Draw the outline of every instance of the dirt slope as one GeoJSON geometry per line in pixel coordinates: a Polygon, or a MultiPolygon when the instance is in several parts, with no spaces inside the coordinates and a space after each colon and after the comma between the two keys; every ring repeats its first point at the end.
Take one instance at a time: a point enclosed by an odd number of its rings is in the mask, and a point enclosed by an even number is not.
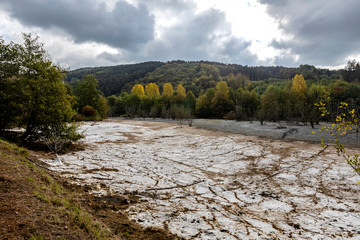
{"type": "Polygon", "coordinates": [[[91,187],[87,185],[83,188],[70,185],[60,179],[56,179],[50,175],[48,171],[34,164],[41,153],[34,153],[0,140],[0,239],[125,239],[178,239],[165,231],[150,228],[144,229],[129,219],[123,212],[132,202],[136,202],[137,198],[128,197],[127,199],[117,196],[95,197],[87,193],[91,187]]]}

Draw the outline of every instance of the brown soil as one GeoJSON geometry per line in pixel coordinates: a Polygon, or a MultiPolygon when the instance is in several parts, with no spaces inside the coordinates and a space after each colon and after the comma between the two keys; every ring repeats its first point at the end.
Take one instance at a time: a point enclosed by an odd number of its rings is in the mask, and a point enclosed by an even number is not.
{"type": "Polygon", "coordinates": [[[91,186],[78,187],[73,185],[53,175],[38,164],[37,158],[41,152],[31,152],[0,140],[0,239],[126,239],[180,239],[164,230],[149,228],[145,229],[128,218],[124,211],[133,203],[137,201],[137,197],[130,195],[126,196],[104,196],[100,197],[89,194],[91,186]]]}

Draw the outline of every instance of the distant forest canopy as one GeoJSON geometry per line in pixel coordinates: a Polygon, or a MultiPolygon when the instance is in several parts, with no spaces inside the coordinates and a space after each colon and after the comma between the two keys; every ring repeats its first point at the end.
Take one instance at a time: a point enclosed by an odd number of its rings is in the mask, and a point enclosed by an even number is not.
{"type": "Polygon", "coordinates": [[[322,84],[326,85],[339,79],[343,79],[349,82],[359,81],[360,65],[354,61],[348,63],[347,68],[340,70],[333,70],[317,68],[310,65],[301,65],[295,68],[278,66],[252,66],[233,64],[225,64],[216,62],[202,61],[185,61],[178,60],[167,62],[148,62],[133,64],[105,67],[83,68],[71,71],[66,75],[66,80],[73,86],[85,76],[90,74],[94,74],[99,83],[99,88],[105,96],[117,95],[123,92],[129,93],[134,85],[139,84],[145,85],[149,83],[155,83],[161,87],[165,83],[170,83],[175,86],[181,83],[187,91],[191,91],[197,97],[204,93],[208,88],[214,88],[218,82],[225,80],[232,75],[236,76],[240,74],[246,78],[246,80],[252,82],[254,87],[259,94],[263,93],[268,85],[284,86],[288,82],[297,74],[301,74],[306,79],[309,86],[313,83],[322,84]]]}

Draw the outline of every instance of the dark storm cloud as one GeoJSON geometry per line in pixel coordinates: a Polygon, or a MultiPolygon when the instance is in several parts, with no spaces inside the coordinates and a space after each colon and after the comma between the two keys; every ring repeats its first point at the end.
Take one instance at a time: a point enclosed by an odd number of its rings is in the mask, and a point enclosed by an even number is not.
{"type": "Polygon", "coordinates": [[[207,60],[246,64],[251,64],[256,62],[256,57],[248,52],[247,48],[250,43],[238,38],[234,37],[231,32],[231,26],[226,20],[224,13],[216,9],[210,9],[199,14],[191,13],[187,13],[187,16],[176,24],[166,29],[163,33],[161,37],[147,44],[144,50],[136,55],[132,54],[118,54],[102,53],[97,57],[100,59],[116,62],[116,60],[127,56],[134,61],[155,60],[167,61],[176,59],[189,60],[207,60]]]}
{"type": "Polygon", "coordinates": [[[60,29],[68,33],[77,42],[85,42],[92,41],[100,43],[104,43],[117,48],[133,50],[153,39],[154,35],[154,17],[150,15],[145,5],[141,4],[136,7],[124,1],[118,1],[111,12],[107,11],[104,4],[98,4],[93,0],[58,0],[54,1],[48,0],[34,0],[30,1],[18,0],[1,0],[0,6],[4,6],[12,17],[20,21],[23,25],[32,26],[53,30],[60,29]]]}
{"type": "MultiPolygon", "coordinates": [[[[267,10],[269,14],[275,18],[279,23],[280,28],[287,34],[293,37],[287,41],[274,41],[272,46],[278,49],[288,50],[292,54],[300,56],[297,62],[318,65],[337,65],[346,63],[346,58],[351,55],[355,55],[360,53],[360,16],[359,12],[360,8],[360,1],[356,0],[336,1],[321,0],[313,1],[270,0],[260,0],[260,2],[268,6],[267,10]]],[[[289,58],[285,55],[284,58],[289,58]]]]}

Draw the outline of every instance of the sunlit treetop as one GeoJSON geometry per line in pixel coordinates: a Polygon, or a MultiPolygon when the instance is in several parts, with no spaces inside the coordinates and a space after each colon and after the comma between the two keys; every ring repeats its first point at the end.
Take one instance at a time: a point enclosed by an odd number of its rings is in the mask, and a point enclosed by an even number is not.
{"type": "Polygon", "coordinates": [[[131,90],[131,94],[138,96],[140,98],[144,97],[145,96],[144,87],[140,84],[136,84],[131,90]]]}

